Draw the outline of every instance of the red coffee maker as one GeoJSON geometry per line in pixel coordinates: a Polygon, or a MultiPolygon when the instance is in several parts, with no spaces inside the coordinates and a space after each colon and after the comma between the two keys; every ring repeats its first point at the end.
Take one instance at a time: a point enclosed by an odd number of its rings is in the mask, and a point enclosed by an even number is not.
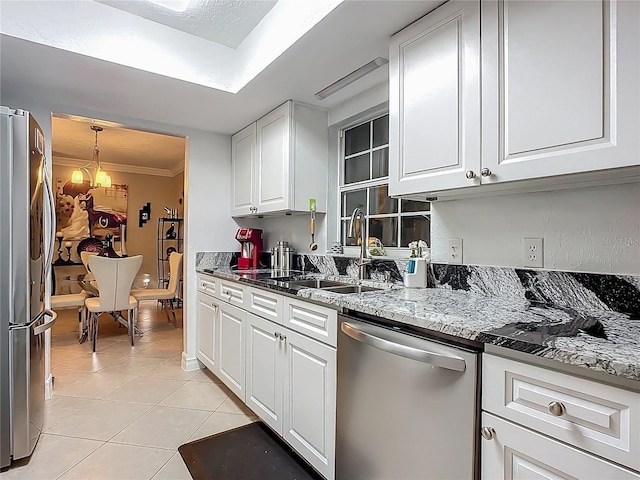
{"type": "Polygon", "coordinates": [[[240,257],[238,261],[238,268],[242,269],[259,268],[260,259],[263,249],[262,230],[259,229],[243,228],[237,230],[235,237],[241,244],[241,248],[240,257]]]}

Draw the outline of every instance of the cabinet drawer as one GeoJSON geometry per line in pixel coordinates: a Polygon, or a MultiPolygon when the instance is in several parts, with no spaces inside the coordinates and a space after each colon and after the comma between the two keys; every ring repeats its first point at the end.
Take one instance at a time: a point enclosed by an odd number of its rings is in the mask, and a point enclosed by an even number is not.
{"type": "Polygon", "coordinates": [[[331,309],[295,299],[285,298],[285,305],[283,317],[283,325],[293,330],[301,333],[335,347],[337,334],[337,312],[331,309]]]}
{"type": "Polygon", "coordinates": [[[640,394],[566,374],[486,354],[483,360],[483,409],[578,447],[640,471],[640,394]]]}
{"type": "Polygon", "coordinates": [[[198,275],[198,291],[210,295],[216,295],[216,291],[217,279],[213,277],[209,277],[202,275],[198,275]]]}
{"type": "Polygon", "coordinates": [[[231,304],[241,307],[244,307],[246,292],[246,287],[240,284],[233,282],[218,280],[218,288],[216,297],[231,304]]]}
{"type": "Polygon", "coordinates": [[[481,439],[482,462],[482,480],[510,479],[565,479],[600,480],[605,479],[636,480],[640,479],[640,475],[574,448],[487,413],[482,413],[482,427],[493,427],[494,435],[493,439],[481,439]]]}
{"type": "Polygon", "coordinates": [[[283,296],[281,295],[258,289],[252,287],[248,287],[246,292],[247,296],[245,306],[249,311],[259,316],[282,325],[283,296]]]}

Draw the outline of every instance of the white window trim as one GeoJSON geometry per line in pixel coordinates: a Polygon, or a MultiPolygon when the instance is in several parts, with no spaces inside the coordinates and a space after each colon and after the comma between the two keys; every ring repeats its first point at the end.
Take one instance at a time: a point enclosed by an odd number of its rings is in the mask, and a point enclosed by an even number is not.
{"type": "MultiPolygon", "coordinates": [[[[350,216],[342,216],[342,194],[345,192],[383,185],[389,185],[389,176],[381,177],[362,181],[344,185],[344,163],[346,159],[358,156],[360,153],[350,155],[345,157],[344,152],[345,131],[352,128],[365,123],[371,122],[376,119],[389,114],[388,110],[381,110],[360,118],[343,126],[338,130],[339,148],[339,152],[337,166],[338,170],[337,175],[338,181],[337,192],[337,215],[336,236],[342,244],[342,222],[350,216]]],[[[411,248],[407,247],[391,247],[385,246],[385,255],[373,257],[380,259],[398,259],[407,258],[411,252],[411,248]]],[[[431,217],[431,210],[427,211],[395,213],[391,214],[367,215],[367,217],[376,218],[391,217],[398,218],[398,230],[400,227],[400,219],[405,216],[410,216],[425,215],[431,217]]],[[[349,246],[343,245],[343,251],[346,256],[358,256],[360,252],[360,246],[349,246]]],[[[385,148],[385,146],[371,148],[371,152],[385,148]]],[[[398,199],[398,209],[401,210],[401,199],[398,199]]],[[[424,250],[426,255],[430,248],[424,250]]]]}

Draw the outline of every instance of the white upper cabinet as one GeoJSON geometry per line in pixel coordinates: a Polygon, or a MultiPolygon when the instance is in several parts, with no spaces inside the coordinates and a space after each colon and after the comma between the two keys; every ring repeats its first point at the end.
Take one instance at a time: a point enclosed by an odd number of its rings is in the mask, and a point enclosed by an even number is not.
{"type": "Polygon", "coordinates": [[[317,212],[326,212],[328,161],[328,123],[326,111],[292,101],[288,101],[232,137],[232,171],[233,178],[232,211],[234,216],[244,216],[261,215],[295,211],[308,211],[309,199],[315,198],[317,212]]]}
{"type": "Polygon", "coordinates": [[[618,168],[640,166],[640,21],[640,2],[585,0],[460,2],[452,0],[392,37],[390,48],[390,193],[395,196],[452,191],[464,194],[468,186],[498,184],[492,190],[535,189],[581,181],[595,181],[628,176],[629,172],[618,168]]]}
{"type": "Polygon", "coordinates": [[[640,126],[640,2],[631,1],[557,1],[550,2],[514,1],[482,1],[482,104],[483,112],[482,163],[493,172],[482,183],[529,179],[638,165],[640,152],[639,132],[640,126]]]}
{"type": "Polygon", "coordinates": [[[256,160],[256,124],[254,123],[232,136],[232,215],[242,215],[247,213],[257,203],[254,197],[255,191],[255,176],[254,172],[256,160]]]}
{"type": "Polygon", "coordinates": [[[291,113],[292,107],[291,102],[288,102],[257,121],[257,206],[259,212],[286,210],[289,205],[290,187],[290,177],[289,172],[291,160],[291,113]]]}
{"type": "Polygon", "coordinates": [[[477,2],[452,0],[414,24],[398,33],[391,39],[389,71],[390,95],[389,101],[390,119],[390,195],[397,195],[477,185],[480,165],[480,88],[479,67],[480,29],[479,6],[477,2]]]}

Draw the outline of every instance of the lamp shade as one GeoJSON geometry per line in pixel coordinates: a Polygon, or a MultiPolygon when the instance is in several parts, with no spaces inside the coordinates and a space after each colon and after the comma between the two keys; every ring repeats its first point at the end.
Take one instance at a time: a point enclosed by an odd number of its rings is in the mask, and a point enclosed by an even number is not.
{"type": "Polygon", "coordinates": [[[98,170],[96,174],[95,180],[95,184],[98,185],[102,186],[106,186],[107,180],[107,173],[101,170],[98,170]]]}
{"type": "Polygon", "coordinates": [[[72,174],[71,181],[73,183],[78,184],[82,184],[84,180],[83,174],[81,170],[74,170],[72,174]]]}

